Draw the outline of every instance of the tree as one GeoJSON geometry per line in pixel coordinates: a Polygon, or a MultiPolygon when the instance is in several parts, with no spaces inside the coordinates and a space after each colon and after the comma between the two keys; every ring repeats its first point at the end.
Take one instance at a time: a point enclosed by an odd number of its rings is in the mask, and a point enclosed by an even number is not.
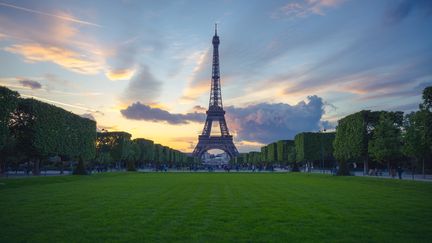
{"type": "Polygon", "coordinates": [[[110,151],[106,151],[98,150],[96,154],[95,161],[100,165],[108,166],[109,165],[113,163],[113,160],[111,156],[110,151]]]}
{"type": "Polygon", "coordinates": [[[280,140],[276,142],[277,146],[277,161],[281,164],[288,163],[288,153],[287,148],[288,150],[288,145],[291,141],[293,144],[293,141],[292,140],[280,140]]]}
{"type": "Polygon", "coordinates": [[[292,165],[291,170],[293,172],[299,172],[300,170],[297,161],[296,156],[296,152],[295,145],[293,144],[291,144],[287,146],[287,158],[289,162],[291,162],[292,165]]]}
{"type": "Polygon", "coordinates": [[[422,165],[422,173],[425,177],[425,161],[431,157],[432,153],[432,113],[427,110],[421,110],[419,111],[411,113],[405,116],[403,140],[404,141],[402,150],[404,154],[409,157],[414,158],[417,162],[421,161],[422,165]]]}
{"type": "Polygon", "coordinates": [[[267,159],[270,164],[274,164],[278,161],[277,152],[277,143],[271,143],[267,145],[267,159]]]}
{"type": "Polygon", "coordinates": [[[364,173],[367,174],[368,164],[368,143],[375,125],[378,120],[380,112],[373,112],[366,110],[365,110],[349,115],[339,120],[337,125],[335,139],[333,143],[334,153],[334,157],[338,160],[339,166],[338,175],[349,175],[348,162],[353,161],[364,162],[364,173]]]}
{"type": "Polygon", "coordinates": [[[318,161],[329,160],[333,159],[333,142],[335,137],[335,133],[325,133],[317,132],[319,133],[307,132],[296,134],[294,142],[295,144],[295,156],[297,162],[305,162],[309,163],[318,161]]]}
{"type": "Polygon", "coordinates": [[[247,158],[248,163],[255,165],[255,166],[259,164],[261,160],[261,156],[262,157],[260,152],[254,151],[252,151],[248,153],[247,158]]]}
{"type": "Polygon", "coordinates": [[[429,86],[424,89],[422,94],[423,102],[420,106],[421,111],[422,110],[425,110],[432,111],[432,86],[429,86]]]}
{"type": "Polygon", "coordinates": [[[333,142],[335,138],[335,133],[323,133],[319,132],[319,133],[306,132],[295,135],[295,141],[294,141],[297,154],[297,161],[319,161],[324,158],[325,159],[332,159],[333,155],[333,142]]]}
{"type": "Polygon", "coordinates": [[[298,172],[299,170],[298,165],[296,161],[296,157],[295,146],[294,140],[281,140],[277,142],[277,161],[281,164],[291,164],[292,170],[294,172],[298,172]]]}
{"type": "Polygon", "coordinates": [[[318,140],[314,133],[310,132],[302,132],[304,133],[300,133],[295,136],[295,140],[296,156],[297,162],[304,162],[304,161],[308,162],[321,159],[320,158],[320,145],[318,140]]]}
{"type": "Polygon", "coordinates": [[[247,164],[246,159],[247,154],[243,153],[240,153],[239,156],[238,156],[234,158],[234,163],[232,163],[239,166],[243,166],[246,162],[247,164]]]}
{"type": "Polygon", "coordinates": [[[3,174],[6,168],[6,158],[7,152],[14,148],[9,145],[12,145],[12,139],[10,135],[10,122],[13,112],[16,108],[18,104],[19,97],[18,93],[9,89],[5,87],[0,86],[0,175],[3,174]],[[7,148],[4,147],[8,144],[7,148]]]}
{"type": "Polygon", "coordinates": [[[160,144],[155,144],[154,147],[154,162],[156,163],[156,167],[159,167],[165,160],[164,154],[163,151],[163,146],[160,144]]]}
{"type": "Polygon", "coordinates": [[[261,147],[260,157],[260,161],[258,162],[264,163],[268,162],[268,147],[266,146],[262,146],[264,147],[261,147]]]}
{"type": "Polygon", "coordinates": [[[127,146],[128,150],[126,158],[127,167],[127,171],[136,171],[136,164],[140,157],[141,153],[140,147],[138,143],[134,140],[135,141],[129,141],[129,146],[127,146]]]}
{"type": "Polygon", "coordinates": [[[140,162],[150,163],[151,162],[154,160],[154,142],[151,140],[140,138],[136,138],[138,139],[134,139],[134,140],[138,145],[140,148],[140,154],[138,160],[140,162]]]}
{"type": "Polygon", "coordinates": [[[95,158],[96,122],[79,116],[58,107],[32,99],[20,99],[16,110],[11,119],[11,130],[17,142],[17,149],[24,155],[34,163],[33,174],[39,174],[40,161],[50,156],[59,155],[77,159],[79,164],[77,173],[85,173],[85,161],[95,158]]]}
{"type": "Polygon", "coordinates": [[[425,161],[431,159],[432,155],[432,85],[424,89],[422,94],[423,102],[419,105],[420,111],[407,115],[405,121],[404,147],[403,150],[405,155],[415,158],[417,161],[422,160],[422,173],[425,178],[425,161]]]}
{"type": "Polygon", "coordinates": [[[129,148],[131,144],[130,137],[131,139],[131,134],[124,132],[98,132],[97,137],[96,146],[98,153],[104,153],[108,152],[112,161],[116,163],[120,162],[121,165],[127,158],[130,152],[129,148]]]}
{"type": "Polygon", "coordinates": [[[390,173],[390,163],[395,159],[401,157],[401,150],[402,146],[401,139],[401,129],[403,113],[399,112],[383,112],[380,116],[379,120],[373,132],[372,138],[368,145],[369,154],[377,161],[383,163],[387,163],[388,169],[390,173]]]}

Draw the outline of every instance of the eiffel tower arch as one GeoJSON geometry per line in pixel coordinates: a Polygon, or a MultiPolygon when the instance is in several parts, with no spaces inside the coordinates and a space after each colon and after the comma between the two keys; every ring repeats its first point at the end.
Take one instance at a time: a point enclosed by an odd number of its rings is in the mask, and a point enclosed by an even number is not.
{"type": "Polygon", "coordinates": [[[232,158],[236,157],[239,154],[233,142],[233,138],[229,131],[225,118],[225,112],[223,108],[221,91],[218,47],[220,43],[219,37],[217,34],[217,25],[215,25],[215,34],[212,41],[213,47],[213,53],[212,74],[209,107],[206,113],[207,116],[202,134],[198,138],[198,143],[193,152],[193,156],[200,158],[202,157],[203,153],[211,149],[219,149],[227,153],[232,158]],[[212,126],[215,121],[219,123],[220,132],[220,136],[211,135],[212,126]]]}

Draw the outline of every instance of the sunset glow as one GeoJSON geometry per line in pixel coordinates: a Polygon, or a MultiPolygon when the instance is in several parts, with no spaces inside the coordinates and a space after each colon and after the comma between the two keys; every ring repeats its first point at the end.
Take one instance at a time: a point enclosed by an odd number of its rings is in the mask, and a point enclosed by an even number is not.
{"type": "Polygon", "coordinates": [[[211,73],[213,24],[219,23],[222,95],[227,122],[237,148],[242,152],[258,149],[264,144],[281,139],[292,139],[296,132],[317,131],[323,128],[334,129],[338,119],[362,109],[411,111],[418,108],[423,88],[432,85],[432,1],[376,1],[324,0],[262,1],[133,1],[0,1],[0,84],[17,91],[25,98],[30,97],[56,105],[74,113],[96,120],[99,129],[130,132],[134,138],[146,138],[185,152],[192,151],[203,128],[205,116],[201,116],[208,107],[211,73]]]}

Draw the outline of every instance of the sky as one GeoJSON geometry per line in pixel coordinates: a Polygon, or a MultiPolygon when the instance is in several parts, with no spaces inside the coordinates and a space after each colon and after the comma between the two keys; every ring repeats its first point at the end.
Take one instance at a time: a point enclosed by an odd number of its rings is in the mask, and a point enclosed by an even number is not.
{"type": "Polygon", "coordinates": [[[208,1],[145,1],[139,0],[105,1],[12,1],[0,0],[0,85],[16,90],[25,98],[30,97],[56,105],[81,116],[96,120],[98,129],[130,132],[134,138],[146,138],[185,152],[192,151],[204,126],[205,112],[208,107],[211,76],[212,40],[214,24],[218,23],[220,62],[223,104],[229,129],[240,152],[256,150],[264,144],[283,139],[292,139],[299,132],[336,128],[338,119],[361,110],[398,110],[409,112],[418,109],[423,88],[432,85],[432,1],[426,0],[326,0],[236,1],[232,0],[208,1]]]}

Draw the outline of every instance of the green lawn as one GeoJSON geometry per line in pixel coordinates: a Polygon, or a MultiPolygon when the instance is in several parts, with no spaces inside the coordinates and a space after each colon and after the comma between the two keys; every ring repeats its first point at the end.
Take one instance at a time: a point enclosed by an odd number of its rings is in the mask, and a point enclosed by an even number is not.
{"type": "Polygon", "coordinates": [[[0,242],[58,242],[135,241],[168,242],[172,241],[197,242],[217,242],[226,241],[241,242],[298,241],[383,242],[432,242],[432,183],[353,177],[339,177],[319,175],[264,173],[260,174],[213,173],[109,173],[89,176],[75,176],[10,179],[0,179],[0,242]]]}

